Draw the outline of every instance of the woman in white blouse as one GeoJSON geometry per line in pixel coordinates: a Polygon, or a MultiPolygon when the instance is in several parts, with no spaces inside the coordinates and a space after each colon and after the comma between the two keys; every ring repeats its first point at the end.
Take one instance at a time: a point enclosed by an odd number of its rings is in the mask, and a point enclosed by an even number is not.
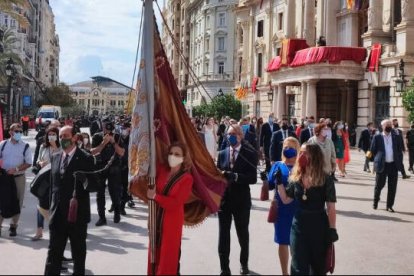
{"type": "MultiPolygon", "coordinates": [[[[39,153],[39,157],[37,163],[37,164],[41,169],[50,163],[51,157],[54,153],[60,152],[59,133],[59,129],[54,127],[50,127],[52,128],[47,129],[45,136],[45,141],[41,146],[39,153]]],[[[37,229],[36,234],[32,237],[32,241],[36,241],[42,239],[43,235],[44,221],[45,218],[48,219],[47,215],[47,211],[43,206],[49,206],[49,196],[43,199],[39,199],[39,203],[37,213],[37,229]],[[42,209],[42,212],[38,211],[42,209]]]]}

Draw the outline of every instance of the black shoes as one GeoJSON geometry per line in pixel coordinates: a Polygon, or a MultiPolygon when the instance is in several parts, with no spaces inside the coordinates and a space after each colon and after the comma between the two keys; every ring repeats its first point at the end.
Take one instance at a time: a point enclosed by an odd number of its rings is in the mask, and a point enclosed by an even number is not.
{"type": "Polygon", "coordinates": [[[224,276],[225,275],[231,275],[231,272],[229,268],[227,269],[225,269],[221,270],[220,275],[224,276]]]}
{"type": "Polygon", "coordinates": [[[16,232],[17,226],[13,225],[10,225],[9,232],[9,236],[11,237],[15,237],[17,234],[17,230],[16,232]]]}
{"type": "Polygon", "coordinates": [[[96,222],[95,226],[102,226],[107,224],[107,222],[105,218],[98,218],[100,219],[96,222]]]}
{"type": "Polygon", "coordinates": [[[248,266],[241,266],[240,270],[240,274],[243,275],[249,275],[250,273],[249,268],[248,270],[248,266]]]}
{"type": "Polygon", "coordinates": [[[71,258],[67,258],[64,256],[63,255],[62,261],[65,262],[73,262],[73,259],[71,258]]]}
{"type": "Polygon", "coordinates": [[[122,216],[126,216],[127,214],[124,208],[121,208],[120,213],[122,216]]]}
{"type": "Polygon", "coordinates": [[[373,208],[375,211],[378,207],[378,202],[374,202],[373,204],[373,208]]]}
{"type": "Polygon", "coordinates": [[[403,179],[409,179],[411,176],[405,174],[405,175],[402,176],[403,179]]]}
{"type": "Polygon", "coordinates": [[[387,210],[389,212],[394,213],[395,212],[393,208],[391,207],[387,207],[386,211],[387,210]]]}
{"type": "Polygon", "coordinates": [[[112,204],[111,207],[108,211],[108,212],[112,213],[114,211],[114,207],[112,204]]]}
{"type": "Polygon", "coordinates": [[[119,211],[115,211],[114,216],[114,223],[119,223],[121,218],[120,216],[120,212],[119,211]]]}
{"type": "Polygon", "coordinates": [[[127,204],[129,206],[127,207],[133,208],[135,206],[135,202],[134,204],[133,200],[129,200],[127,204]]]}

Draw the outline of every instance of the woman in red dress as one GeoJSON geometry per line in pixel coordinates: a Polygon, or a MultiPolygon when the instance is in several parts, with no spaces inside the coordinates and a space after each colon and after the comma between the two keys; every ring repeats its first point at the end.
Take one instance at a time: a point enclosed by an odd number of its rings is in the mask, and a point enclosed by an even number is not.
{"type": "MultiPolygon", "coordinates": [[[[178,267],[183,226],[184,222],[184,204],[190,195],[192,188],[193,180],[192,175],[188,172],[191,166],[191,161],[186,146],[177,142],[170,145],[168,152],[168,166],[161,165],[157,165],[156,189],[149,189],[147,193],[148,198],[156,201],[157,205],[157,239],[156,262],[155,275],[174,275],[178,273],[178,267]]],[[[148,274],[151,274],[150,263],[148,269],[148,274]]]]}

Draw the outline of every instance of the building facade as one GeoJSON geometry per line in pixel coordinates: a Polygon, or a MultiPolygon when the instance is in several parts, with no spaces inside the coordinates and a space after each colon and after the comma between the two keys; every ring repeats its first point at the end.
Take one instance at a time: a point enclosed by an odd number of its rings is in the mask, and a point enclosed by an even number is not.
{"type": "Polygon", "coordinates": [[[383,118],[396,118],[404,129],[408,127],[407,114],[402,105],[401,93],[396,91],[396,81],[399,77],[399,64],[403,59],[405,80],[410,80],[414,72],[414,23],[414,1],[404,0],[369,0],[364,1],[326,0],[307,1],[299,0],[256,1],[252,0],[241,0],[236,8],[235,71],[236,88],[247,82],[258,79],[256,93],[251,91],[242,99],[244,115],[267,117],[271,111],[279,118],[286,116],[300,118],[308,116],[330,118],[334,121],[343,120],[362,129],[370,120],[378,125],[383,118]]]}
{"type": "Polygon", "coordinates": [[[16,39],[13,46],[13,52],[19,56],[22,66],[19,61],[14,61],[17,72],[17,81],[13,82],[12,90],[15,98],[15,113],[20,114],[25,112],[25,108],[29,108],[29,106],[23,106],[23,100],[24,96],[30,96],[32,107],[39,91],[40,86],[47,87],[54,86],[59,83],[59,58],[60,52],[59,39],[55,29],[54,16],[48,0],[26,0],[26,4],[21,6],[13,6],[14,12],[20,14],[21,19],[17,20],[4,11],[0,11],[0,26],[11,31],[16,39]]]}
{"type": "Polygon", "coordinates": [[[107,114],[124,114],[124,109],[128,100],[129,92],[133,89],[112,79],[100,76],[92,77],[91,81],[80,82],[69,86],[69,88],[72,93],[72,98],[76,101],[78,105],[84,108],[86,114],[90,115],[107,114]]]}
{"type": "Polygon", "coordinates": [[[187,111],[191,115],[193,107],[209,101],[218,94],[232,93],[234,88],[234,59],[235,21],[234,12],[237,2],[233,0],[203,0],[181,1],[174,0],[165,2],[163,14],[168,21],[168,28],[164,24],[162,39],[173,73],[186,104],[187,111]],[[181,49],[177,50],[176,44],[181,49]],[[167,29],[171,30],[171,35],[167,29]]]}

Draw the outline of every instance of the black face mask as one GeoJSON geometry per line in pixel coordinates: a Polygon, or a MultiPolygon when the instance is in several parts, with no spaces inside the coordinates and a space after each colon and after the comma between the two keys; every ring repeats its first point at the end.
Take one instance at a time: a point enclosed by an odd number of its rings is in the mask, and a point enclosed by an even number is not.
{"type": "Polygon", "coordinates": [[[398,122],[397,124],[394,124],[394,128],[398,128],[399,126],[398,122]]]}
{"type": "Polygon", "coordinates": [[[288,125],[286,124],[282,124],[282,129],[284,130],[288,129],[288,125]]]}
{"type": "Polygon", "coordinates": [[[392,127],[390,126],[388,126],[384,128],[385,132],[386,132],[390,133],[392,129],[392,127]]]}

